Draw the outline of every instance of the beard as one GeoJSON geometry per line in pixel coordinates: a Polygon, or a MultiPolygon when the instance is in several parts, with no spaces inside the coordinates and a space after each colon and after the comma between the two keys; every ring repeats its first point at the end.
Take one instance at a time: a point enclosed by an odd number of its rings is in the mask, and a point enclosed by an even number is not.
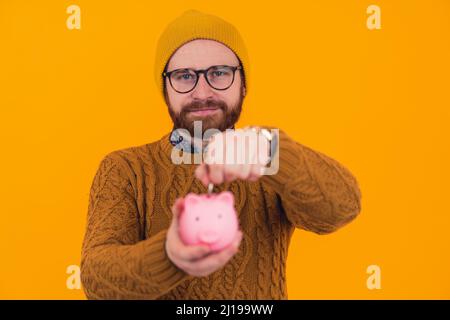
{"type": "Polygon", "coordinates": [[[228,104],[221,100],[215,100],[211,99],[198,101],[196,100],[184,105],[179,113],[175,113],[166,99],[168,106],[169,113],[174,125],[174,129],[187,129],[193,137],[194,135],[194,121],[202,121],[202,134],[209,129],[216,129],[222,131],[233,127],[238,120],[242,109],[243,99],[244,99],[243,90],[240,90],[240,96],[238,102],[234,105],[229,106],[228,104]],[[199,116],[192,115],[191,112],[200,110],[206,108],[218,109],[211,115],[199,116]]]}

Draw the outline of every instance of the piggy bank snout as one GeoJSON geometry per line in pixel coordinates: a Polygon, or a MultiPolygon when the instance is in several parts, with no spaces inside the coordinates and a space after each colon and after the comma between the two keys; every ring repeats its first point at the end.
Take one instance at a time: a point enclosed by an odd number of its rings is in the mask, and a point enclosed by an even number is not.
{"type": "Polygon", "coordinates": [[[219,233],[213,230],[204,230],[200,232],[199,232],[198,236],[199,240],[205,243],[213,243],[219,240],[220,236],[219,233]]]}

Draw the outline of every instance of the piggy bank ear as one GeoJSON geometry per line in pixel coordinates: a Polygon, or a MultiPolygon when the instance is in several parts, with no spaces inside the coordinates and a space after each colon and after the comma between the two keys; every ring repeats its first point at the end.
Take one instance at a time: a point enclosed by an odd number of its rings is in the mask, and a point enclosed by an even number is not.
{"type": "Polygon", "coordinates": [[[217,199],[224,202],[228,204],[234,205],[234,195],[229,191],[225,191],[221,193],[217,196],[217,199]]]}
{"type": "Polygon", "coordinates": [[[187,206],[191,206],[194,205],[200,201],[200,197],[197,195],[193,193],[189,193],[185,198],[185,203],[187,206]]]}

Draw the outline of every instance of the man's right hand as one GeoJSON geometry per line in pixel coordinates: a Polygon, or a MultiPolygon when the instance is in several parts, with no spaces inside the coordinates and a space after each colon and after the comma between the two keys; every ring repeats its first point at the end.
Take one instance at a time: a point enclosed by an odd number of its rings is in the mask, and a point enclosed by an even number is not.
{"type": "Polygon", "coordinates": [[[179,198],[172,207],[173,218],[167,233],[165,248],[169,259],[178,267],[186,272],[187,274],[198,277],[204,277],[220,269],[237,253],[242,237],[242,232],[238,231],[234,240],[230,245],[218,252],[212,252],[207,245],[185,245],[180,238],[178,228],[179,216],[183,209],[184,203],[183,199],[179,198]]]}

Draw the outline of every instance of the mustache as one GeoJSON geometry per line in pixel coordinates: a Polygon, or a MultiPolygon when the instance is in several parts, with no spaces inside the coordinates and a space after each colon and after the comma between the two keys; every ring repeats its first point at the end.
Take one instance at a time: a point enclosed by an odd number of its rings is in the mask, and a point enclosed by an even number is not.
{"type": "Polygon", "coordinates": [[[193,101],[185,105],[182,109],[182,113],[184,113],[205,109],[221,109],[222,111],[226,111],[227,109],[227,105],[225,102],[218,100],[204,100],[202,101],[196,100],[193,101]]]}

